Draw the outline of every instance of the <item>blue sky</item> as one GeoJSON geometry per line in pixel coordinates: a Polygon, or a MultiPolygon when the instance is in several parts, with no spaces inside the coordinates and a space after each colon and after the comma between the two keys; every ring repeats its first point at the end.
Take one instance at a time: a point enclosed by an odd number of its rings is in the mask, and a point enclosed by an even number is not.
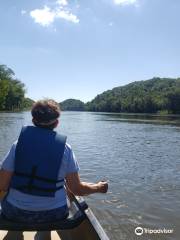
{"type": "Polygon", "coordinates": [[[27,90],[27,96],[36,100],[45,97],[49,97],[59,101],[69,98],[76,98],[84,101],[88,101],[94,98],[99,93],[117,86],[121,86],[134,81],[148,79],[155,76],[164,77],[180,77],[180,0],[92,0],[88,1],[74,0],[36,0],[32,1],[26,0],[13,1],[7,0],[0,3],[0,64],[5,64],[14,70],[17,77],[25,83],[27,90]]]}

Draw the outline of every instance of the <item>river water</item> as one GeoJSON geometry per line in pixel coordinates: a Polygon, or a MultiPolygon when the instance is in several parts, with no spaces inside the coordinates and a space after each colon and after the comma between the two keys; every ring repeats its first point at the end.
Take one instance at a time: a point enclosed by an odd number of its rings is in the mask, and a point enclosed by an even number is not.
{"type": "MultiPolygon", "coordinates": [[[[61,117],[60,124],[56,131],[66,134],[78,160],[80,167],[80,173],[82,180],[86,180],[91,182],[103,179],[109,181],[109,190],[108,194],[98,194],[85,197],[88,203],[104,228],[111,240],[119,240],[143,239],[173,240],[180,239],[180,116],[159,117],[151,115],[131,115],[100,113],[74,112],[63,112],[61,117]],[[150,234],[144,232],[142,236],[137,236],[134,231],[137,226],[151,230],[160,229],[173,230],[173,233],[150,234]]],[[[24,112],[20,113],[0,113],[0,158],[1,160],[13,142],[17,138],[22,125],[31,124],[31,117],[29,112],[24,112]]]]}

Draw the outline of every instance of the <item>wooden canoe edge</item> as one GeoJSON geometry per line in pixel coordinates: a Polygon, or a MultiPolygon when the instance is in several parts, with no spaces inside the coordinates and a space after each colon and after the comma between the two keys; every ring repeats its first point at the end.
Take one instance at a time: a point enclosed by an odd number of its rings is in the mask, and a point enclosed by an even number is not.
{"type": "Polygon", "coordinates": [[[85,209],[85,213],[87,217],[87,219],[88,219],[90,223],[93,227],[99,236],[99,239],[102,240],[110,240],[108,236],[107,235],[99,222],[95,216],[90,208],[89,207],[86,211],[85,209]]]}

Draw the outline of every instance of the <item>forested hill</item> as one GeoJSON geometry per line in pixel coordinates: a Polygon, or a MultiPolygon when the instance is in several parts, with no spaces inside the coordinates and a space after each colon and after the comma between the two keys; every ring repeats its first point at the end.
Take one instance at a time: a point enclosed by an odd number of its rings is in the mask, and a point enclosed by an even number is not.
{"type": "Polygon", "coordinates": [[[71,111],[84,111],[85,109],[85,105],[82,101],[74,99],[68,99],[60,103],[60,107],[62,110],[71,111]]]}
{"type": "MultiPolygon", "coordinates": [[[[163,112],[167,113],[180,114],[180,78],[175,79],[169,78],[154,78],[149,80],[143,81],[134,82],[124,86],[114,88],[111,90],[106,91],[101,94],[97,95],[94,99],[86,104],[79,100],[73,99],[68,99],[60,103],[61,108],[62,110],[79,111],[84,111],[115,112],[142,113],[154,113],[163,112]]],[[[20,80],[16,78],[14,73],[11,69],[4,65],[0,65],[0,111],[10,111],[27,109],[32,106],[33,100],[25,97],[25,86],[20,80]]]]}
{"type": "Polygon", "coordinates": [[[160,111],[170,113],[177,114],[175,113],[180,113],[180,78],[175,79],[167,78],[154,78],[149,80],[143,81],[134,82],[122,87],[117,87],[111,90],[106,91],[103,93],[98,95],[90,102],[86,103],[86,110],[91,111],[119,112],[138,113],[156,113],[160,111]]]}
{"type": "Polygon", "coordinates": [[[12,69],[9,68],[5,65],[0,65],[0,111],[10,111],[27,109],[31,107],[33,102],[34,101],[28,98],[25,98],[25,87],[24,83],[23,83],[15,77],[15,74],[12,69]]]}

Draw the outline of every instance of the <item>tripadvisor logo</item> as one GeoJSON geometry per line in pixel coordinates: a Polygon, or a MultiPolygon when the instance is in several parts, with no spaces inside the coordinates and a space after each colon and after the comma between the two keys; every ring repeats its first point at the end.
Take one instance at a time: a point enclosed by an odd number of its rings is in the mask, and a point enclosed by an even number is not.
{"type": "Polygon", "coordinates": [[[141,227],[136,227],[135,230],[135,234],[139,236],[143,234],[143,228],[141,227]]]}
{"type": "Polygon", "coordinates": [[[138,227],[136,227],[135,230],[135,234],[139,236],[143,235],[144,234],[172,234],[174,231],[174,229],[165,229],[167,228],[159,229],[153,229],[138,227]]]}

